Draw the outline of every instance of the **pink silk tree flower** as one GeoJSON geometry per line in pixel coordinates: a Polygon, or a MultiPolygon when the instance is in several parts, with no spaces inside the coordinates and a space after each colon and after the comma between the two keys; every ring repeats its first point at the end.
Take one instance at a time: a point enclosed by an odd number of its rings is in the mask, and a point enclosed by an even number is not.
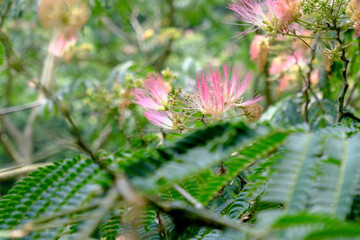
{"type": "Polygon", "coordinates": [[[301,14],[301,0],[277,0],[275,3],[275,9],[279,22],[280,28],[284,29],[288,28],[293,21],[301,14]]]}
{"type": "Polygon", "coordinates": [[[347,8],[347,14],[350,18],[351,20],[354,24],[354,28],[355,34],[356,36],[360,36],[360,1],[356,0],[351,0],[348,5],[347,8]]]}
{"type": "Polygon", "coordinates": [[[133,101],[146,109],[149,109],[159,111],[163,111],[168,110],[169,106],[169,102],[168,97],[169,89],[160,74],[155,78],[149,75],[148,79],[144,79],[143,84],[141,88],[135,88],[133,91],[134,97],[137,99],[133,101]]]}
{"type": "Polygon", "coordinates": [[[236,0],[238,1],[231,3],[233,4],[228,4],[228,8],[236,13],[236,19],[243,22],[253,25],[243,32],[241,32],[237,35],[241,38],[248,33],[253,32],[259,29],[261,29],[269,33],[273,32],[278,30],[278,19],[275,7],[276,0],[236,0]]]}
{"type": "Polygon", "coordinates": [[[215,70],[210,64],[210,73],[206,74],[202,72],[197,76],[198,91],[195,95],[195,108],[206,115],[210,115],[216,119],[236,106],[243,106],[260,101],[263,98],[259,96],[244,102],[242,102],[240,98],[249,86],[253,78],[252,72],[243,75],[239,74],[240,72],[237,67],[229,68],[228,64],[224,64],[222,70],[215,70]]]}
{"type": "Polygon", "coordinates": [[[148,121],[157,126],[161,128],[168,129],[172,129],[173,127],[172,113],[168,111],[159,112],[157,111],[146,111],[144,114],[148,121]]]}
{"type": "Polygon", "coordinates": [[[76,43],[77,39],[77,34],[82,27],[87,21],[90,15],[88,4],[86,0],[40,0],[38,6],[38,15],[40,21],[44,27],[53,29],[53,36],[48,49],[49,52],[56,56],[61,57],[67,48],[71,45],[76,43]]]}

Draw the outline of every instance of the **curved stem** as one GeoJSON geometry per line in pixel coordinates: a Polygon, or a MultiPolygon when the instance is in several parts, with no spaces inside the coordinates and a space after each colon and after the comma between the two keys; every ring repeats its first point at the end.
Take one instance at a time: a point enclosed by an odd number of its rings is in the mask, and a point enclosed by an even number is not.
{"type": "Polygon", "coordinates": [[[323,26],[308,22],[304,21],[300,19],[296,19],[298,20],[294,21],[300,25],[305,26],[303,27],[308,28],[312,27],[313,30],[317,30],[328,29],[328,27],[327,26],[323,26]],[[305,25],[306,23],[306,27],[305,25]]]}
{"type": "MultiPolygon", "coordinates": [[[[287,36],[298,37],[311,39],[315,39],[316,38],[311,36],[297,35],[286,33],[279,32],[277,33],[285,35],[287,36]]],[[[328,37],[321,37],[321,39],[324,39],[335,40],[338,38],[328,37]]]]}
{"type": "Polygon", "coordinates": [[[310,58],[308,64],[307,63],[308,67],[309,67],[307,72],[306,73],[306,84],[303,90],[304,95],[306,100],[304,109],[305,113],[305,122],[309,124],[308,108],[310,101],[309,95],[309,91],[311,88],[311,74],[313,70],[313,65],[312,63],[315,58],[315,54],[317,45],[319,40],[319,33],[318,33],[314,42],[311,48],[310,58]]]}
{"type": "Polygon", "coordinates": [[[182,116],[187,118],[191,118],[197,120],[201,120],[202,118],[190,116],[185,114],[181,113],[171,110],[169,110],[171,113],[182,116]]]}
{"type": "Polygon", "coordinates": [[[343,61],[342,76],[343,88],[341,93],[339,97],[338,98],[338,113],[336,121],[337,123],[341,121],[344,116],[344,99],[349,86],[347,79],[347,70],[349,62],[349,61],[346,56],[346,49],[343,42],[340,37],[341,33],[341,28],[337,26],[337,22],[336,17],[333,21],[333,24],[335,28],[336,34],[336,39],[339,44],[341,48],[341,60],[343,61]]]}
{"type": "Polygon", "coordinates": [[[346,102],[345,107],[349,105],[351,103],[352,99],[353,96],[357,86],[359,84],[360,80],[360,72],[359,72],[356,78],[356,80],[352,88],[351,89],[349,96],[346,102]]]}

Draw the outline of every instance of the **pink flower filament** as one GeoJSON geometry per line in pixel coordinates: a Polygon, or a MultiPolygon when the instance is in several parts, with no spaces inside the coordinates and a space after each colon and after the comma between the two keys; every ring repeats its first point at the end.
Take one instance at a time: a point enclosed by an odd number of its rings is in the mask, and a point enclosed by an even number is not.
{"type": "Polygon", "coordinates": [[[168,111],[159,112],[157,111],[146,111],[144,114],[148,121],[157,126],[166,129],[172,129],[173,127],[172,113],[168,111]]]}
{"type": "Polygon", "coordinates": [[[263,97],[257,97],[244,102],[241,102],[240,98],[248,88],[253,78],[253,76],[251,72],[243,76],[239,75],[239,70],[235,67],[229,69],[228,64],[224,64],[222,70],[215,70],[210,64],[210,73],[206,74],[202,72],[197,76],[198,93],[195,94],[195,102],[197,109],[206,115],[210,115],[213,117],[217,118],[233,108],[235,106],[243,106],[260,101],[263,97]]]}
{"type": "Polygon", "coordinates": [[[147,109],[159,111],[163,111],[168,110],[169,106],[168,95],[168,89],[165,83],[160,75],[155,78],[149,75],[149,79],[144,79],[143,86],[140,88],[136,88],[132,91],[136,99],[134,102],[138,104],[147,109]]]}

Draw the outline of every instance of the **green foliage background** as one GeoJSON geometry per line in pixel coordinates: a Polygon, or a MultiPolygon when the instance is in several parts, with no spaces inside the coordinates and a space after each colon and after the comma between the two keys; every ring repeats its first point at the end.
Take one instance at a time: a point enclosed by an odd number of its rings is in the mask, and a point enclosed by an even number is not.
{"type": "MultiPolygon", "coordinates": [[[[174,86],[179,85],[190,91],[195,85],[195,75],[209,63],[217,65],[228,62],[257,70],[250,58],[249,49],[254,34],[246,35],[238,41],[233,38],[242,27],[231,23],[235,22],[226,6],[227,2],[218,0],[199,1],[193,0],[90,0],[91,17],[80,33],[78,43],[57,63],[54,94],[70,112],[82,136],[97,154],[95,159],[79,147],[79,141],[58,106],[50,101],[41,106],[31,127],[32,134],[26,135],[26,128],[31,110],[21,111],[1,117],[0,166],[5,169],[0,171],[0,239],[6,239],[19,230],[23,239],[301,239],[359,239],[360,169],[360,145],[359,124],[345,118],[341,124],[334,124],[337,111],[337,97],[340,91],[342,62],[335,62],[330,72],[326,75],[318,59],[319,83],[315,90],[321,93],[322,108],[313,100],[310,105],[310,125],[304,124],[302,94],[289,91],[275,97],[274,105],[267,106],[262,117],[255,126],[236,118],[191,130],[184,134],[170,133],[165,135],[147,122],[140,107],[130,102],[127,94],[147,73],[161,72],[164,78],[174,86]],[[24,162],[16,161],[5,146],[6,136],[11,144],[25,160],[24,141],[33,145],[24,162]],[[8,176],[6,172],[40,163],[41,167],[36,170],[8,176]],[[13,137],[14,131],[5,127],[8,119],[21,137],[13,137]]],[[[0,105],[2,109],[35,101],[38,94],[27,78],[39,79],[52,30],[43,28],[37,18],[36,1],[4,0],[0,7],[3,13],[10,5],[1,30],[9,37],[13,49],[29,75],[8,66],[7,46],[2,38],[0,65],[0,105]]],[[[356,81],[359,64],[359,43],[350,30],[344,37],[353,44],[348,56],[351,60],[348,76],[351,83],[356,81]]],[[[248,94],[264,93],[264,76],[259,74],[248,94]]],[[[355,113],[359,113],[358,88],[348,108],[355,113]]],[[[273,88],[279,83],[272,81],[273,88]]]]}

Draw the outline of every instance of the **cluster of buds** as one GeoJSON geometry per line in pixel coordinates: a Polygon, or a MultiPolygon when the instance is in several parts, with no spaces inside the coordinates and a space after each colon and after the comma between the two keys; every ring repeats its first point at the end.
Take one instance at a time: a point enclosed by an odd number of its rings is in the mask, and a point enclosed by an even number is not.
{"type": "Polygon", "coordinates": [[[241,107],[243,110],[246,116],[249,121],[250,122],[254,122],[258,120],[261,116],[263,111],[263,109],[258,103],[254,103],[249,105],[241,107]]]}
{"type": "Polygon", "coordinates": [[[327,41],[325,45],[324,43],[322,54],[323,60],[323,64],[325,68],[326,71],[329,72],[331,71],[331,67],[335,61],[337,61],[341,59],[341,47],[339,43],[334,43],[330,41],[327,41]]]}
{"type": "Polygon", "coordinates": [[[44,27],[51,28],[54,30],[52,39],[48,48],[49,52],[56,56],[62,57],[64,53],[67,48],[72,45],[76,43],[78,36],[78,32],[81,27],[85,24],[89,17],[89,13],[88,6],[85,1],[81,0],[41,0],[38,7],[38,14],[40,21],[44,27]]]}
{"type": "Polygon", "coordinates": [[[246,34],[260,29],[272,35],[278,32],[282,32],[290,30],[290,26],[301,14],[301,0],[266,0],[262,1],[258,0],[238,0],[228,6],[229,9],[235,12],[235,16],[237,20],[247,23],[252,26],[243,32],[239,33],[240,38],[241,37],[246,34]]]}
{"type": "Polygon", "coordinates": [[[145,116],[151,123],[164,129],[169,129],[182,131],[186,128],[185,123],[188,122],[198,121],[207,122],[213,120],[220,120],[222,116],[231,110],[240,108],[244,110],[244,115],[252,122],[261,116],[262,108],[256,103],[263,99],[261,96],[256,96],[244,102],[242,96],[249,87],[253,77],[252,72],[244,74],[244,70],[236,67],[231,68],[228,64],[224,64],[222,69],[215,69],[210,65],[208,73],[201,72],[196,76],[197,82],[197,87],[193,93],[186,93],[180,88],[171,96],[170,91],[165,82],[159,74],[156,78],[148,75],[148,79],[143,79],[142,85],[133,90],[134,102],[142,106],[145,110],[145,116]],[[195,117],[196,113],[203,117],[195,117]]]}

